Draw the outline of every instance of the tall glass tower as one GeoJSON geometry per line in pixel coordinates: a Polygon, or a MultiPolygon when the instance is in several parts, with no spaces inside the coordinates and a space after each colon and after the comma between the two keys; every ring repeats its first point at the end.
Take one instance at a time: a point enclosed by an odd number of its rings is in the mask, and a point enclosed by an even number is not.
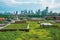
{"type": "Polygon", "coordinates": [[[45,12],[46,15],[48,15],[48,7],[46,7],[45,12]]]}
{"type": "Polygon", "coordinates": [[[42,13],[42,17],[46,17],[44,16],[48,15],[48,7],[45,7],[47,8],[43,10],[42,13]]]}
{"type": "Polygon", "coordinates": [[[18,11],[16,11],[15,16],[16,20],[18,20],[18,11]]]}

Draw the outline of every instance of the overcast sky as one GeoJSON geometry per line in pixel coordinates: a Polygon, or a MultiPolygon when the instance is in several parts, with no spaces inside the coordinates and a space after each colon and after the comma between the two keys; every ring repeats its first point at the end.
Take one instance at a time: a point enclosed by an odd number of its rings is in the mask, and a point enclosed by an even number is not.
{"type": "Polygon", "coordinates": [[[0,0],[0,11],[18,11],[26,9],[29,10],[34,10],[41,9],[41,10],[45,9],[46,6],[50,7],[49,8],[49,10],[56,11],[56,12],[60,12],[60,0],[0,0]]]}

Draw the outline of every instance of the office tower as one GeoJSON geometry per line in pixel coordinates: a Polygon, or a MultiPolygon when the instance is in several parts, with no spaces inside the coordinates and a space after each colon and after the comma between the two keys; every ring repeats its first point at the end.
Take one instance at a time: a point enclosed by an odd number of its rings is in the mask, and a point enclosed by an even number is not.
{"type": "Polygon", "coordinates": [[[21,14],[24,14],[24,11],[21,10],[21,14]]]}
{"type": "Polygon", "coordinates": [[[18,11],[16,11],[16,14],[18,14],[18,11]]]}
{"type": "Polygon", "coordinates": [[[48,7],[46,7],[45,11],[45,15],[48,15],[48,7]]]}
{"type": "Polygon", "coordinates": [[[51,10],[49,14],[51,17],[53,13],[51,10]]]}
{"type": "Polygon", "coordinates": [[[15,19],[18,20],[18,11],[16,11],[15,15],[15,19]]]}
{"type": "Polygon", "coordinates": [[[31,13],[29,9],[28,14],[30,14],[31,13]]]}
{"type": "Polygon", "coordinates": [[[48,7],[46,7],[46,9],[41,12],[43,18],[44,17],[48,15],[48,7]]]}
{"type": "Polygon", "coordinates": [[[33,10],[29,11],[32,13],[30,14],[34,14],[33,10]]]}
{"type": "Polygon", "coordinates": [[[40,9],[38,9],[37,14],[40,15],[40,9]]]}
{"type": "Polygon", "coordinates": [[[27,10],[24,10],[24,14],[27,14],[27,10]]]}

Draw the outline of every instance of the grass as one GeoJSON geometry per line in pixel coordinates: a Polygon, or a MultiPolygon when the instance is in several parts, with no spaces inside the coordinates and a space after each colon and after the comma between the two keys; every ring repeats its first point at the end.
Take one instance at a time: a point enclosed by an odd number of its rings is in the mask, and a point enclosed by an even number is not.
{"type": "Polygon", "coordinates": [[[29,21],[30,30],[31,29],[39,28],[40,23],[39,25],[37,22],[33,21],[29,21]]]}
{"type": "Polygon", "coordinates": [[[22,24],[24,23],[20,24],[11,24],[8,26],[3,29],[14,29],[25,28],[27,27],[27,24],[22,24]]]}
{"type": "MultiPolygon", "coordinates": [[[[37,23],[37,22],[34,21],[28,21],[29,25],[30,25],[30,31],[29,32],[23,32],[23,31],[15,31],[15,32],[0,32],[0,40],[60,40],[60,28],[57,28],[57,27],[50,27],[50,28],[40,28],[40,24],[37,23]]],[[[25,24],[19,24],[19,26],[17,26],[18,24],[15,24],[15,25],[14,24],[11,24],[11,26],[9,25],[11,28],[17,28],[18,27],[18,28],[20,28],[20,26],[23,27],[25,24]],[[16,25],[17,27],[15,27],[16,25]],[[13,26],[14,26],[14,27],[13,26]]],[[[59,23],[53,23],[57,25],[60,25],[59,23]]],[[[42,21],[42,22],[45,22],[45,21],[42,21]]],[[[7,27],[8,29],[9,27],[7,27]]],[[[46,21],[47,22],[47,21],[46,21]]]]}

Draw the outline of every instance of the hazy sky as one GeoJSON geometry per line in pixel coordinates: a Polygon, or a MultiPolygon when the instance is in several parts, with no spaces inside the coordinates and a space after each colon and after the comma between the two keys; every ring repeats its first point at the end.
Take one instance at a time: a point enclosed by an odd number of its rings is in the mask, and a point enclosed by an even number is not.
{"type": "Polygon", "coordinates": [[[46,6],[50,7],[49,8],[49,10],[56,11],[56,12],[60,12],[60,0],[0,0],[0,11],[16,11],[17,10],[18,11],[26,9],[29,10],[34,10],[41,9],[41,10],[45,9],[46,6]]]}

